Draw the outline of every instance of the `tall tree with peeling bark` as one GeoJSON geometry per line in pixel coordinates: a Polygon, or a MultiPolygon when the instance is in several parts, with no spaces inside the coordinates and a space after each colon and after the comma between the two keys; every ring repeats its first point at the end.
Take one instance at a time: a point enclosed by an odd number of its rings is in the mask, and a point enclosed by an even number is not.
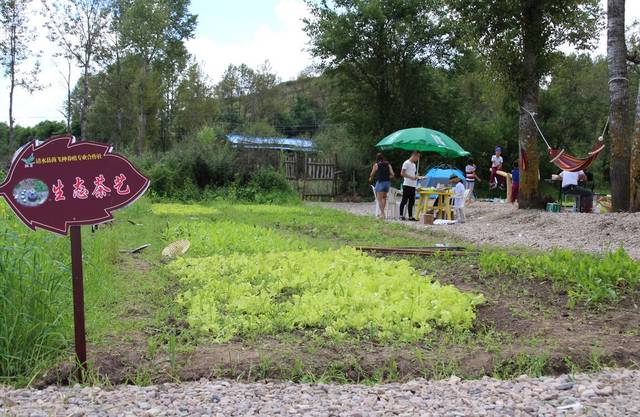
{"type": "Polygon", "coordinates": [[[32,49],[32,44],[35,39],[35,33],[29,26],[29,7],[32,0],[3,0],[0,4],[0,65],[4,74],[9,80],[9,120],[8,139],[9,145],[13,145],[14,139],[14,95],[17,87],[21,87],[30,92],[38,88],[36,77],[40,67],[36,61],[29,70],[25,71],[24,66],[28,64],[27,59],[39,56],[32,49]]]}
{"type": "MultiPolygon", "coordinates": [[[[450,0],[451,6],[458,15],[461,33],[469,29],[471,43],[478,46],[506,85],[517,96],[520,107],[537,114],[541,79],[552,69],[558,47],[568,43],[579,49],[588,49],[592,47],[601,13],[598,0],[450,0]]],[[[519,122],[519,141],[521,153],[526,159],[526,165],[521,161],[519,208],[537,208],[540,204],[539,187],[539,137],[534,123],[528,112],[520,111],[519,122]]]]}
{"type": "MultiPolygon", "coordinates": [[[[632,212],[640,212],[640,84],[639,82],[636,104],[634,130],[632,140],[630,159],[630,205],[629,210],[632,212]]],[[[638,76],[640,76],[640,22],[635,22],[632,26],[632,32],[628,43],[629,49],[627,56],[627,60],[633,64],[632,71],[638,76]]]]}
{"type": "Polygon", "coordinates": [[[608,0],[607,17],[607,54],[609,73],[610,116],[609,135],[611,142],[611,157],[610,168],[612,207],[614,211],[623,211],[629,209],[630,183],[630,151],[628,111],[628,92],[629,84],[626,61],[627,55],[625,32],[625,0],[608,0]]]}
{"type": "Polygon", "coordinates": [[[636,101],[636,107],[633,139],[632,143],[630,163],[630,205],[629,209],[633,212],[637,212],[640,211],[640,84],[636,101]]]}
{"type": "Polygon", "coordinates": [[[82,71],[82,94],[80,106],[80,114],[81,138],[85,138],[87,134],[87,119],[90,103],[89,79],[96,65],[99,61],[99,56],[101,52],[101,40],[108,26],[109,18],[109,0],[42,0],[43,7],[50,40],[57,42],[61,49],[61,55],[72,57],[82,71]]]}

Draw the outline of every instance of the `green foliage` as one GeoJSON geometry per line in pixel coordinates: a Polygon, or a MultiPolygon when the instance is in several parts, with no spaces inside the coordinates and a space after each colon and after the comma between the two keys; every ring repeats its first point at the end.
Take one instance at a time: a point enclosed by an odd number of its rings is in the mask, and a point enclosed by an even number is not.
{"type": "Polygon", "coordinates": [[[390,0],[370,2],[343,0],[317,2],[310,0],[311,18],[306,20],[305,30],[311,39],[311,53],[320,60],[324,69],[333,74],[343,97],[348,99],[348,113],[370,116],[356,124],[365,131],[377,134],[389,133],[402,125],[415,124],[422,111],[427,108],[424,95],[416,94],[424,85],[424,64],[436,62],[448,45],[447,37],[443,29],[438,1],[411,0],[407,1],[390,0]],[[369,112],[358,112],[358,106],[370,108],[369,112]]]}
{"type": "Polygon", "coordinates": [[[151,156],[140,161],[141,167],[150,178],[151,182],[151,190],[161,197],[170,197],[188,199],[197,198],[197,189],[203,190],[208,187],[220,187],[230,184],[234,177],[234,159],[235,151],[229,146],[216,141],[209,141],[207,137],[209,133],[205,127],[196,138],[188,141],[177,147],[172,151],[164,154],[159,160],[151,156]]]}
{"type": "Polygon", "coordinates": [[[462,293],[453,286],[443,286],[419,275],[406,261],[388,261],[374,258],[349,248],[334,251],[319,251],[264,253],[254,255],[234,254],[196,259],[179,259],[169,266],[170,271],[180,277],[187,289],[180,295],[179,300],[188,310],[187,319],[191,326],[221,342],[240,336],[274,334],[299,330],[313,331],[317,329],[329,337],[343,338],[352,333],[375,340],[399,340],[405,342],[419,340],[431,331],[434,326],[465,330],[471,326],[475,317],[474,308],[484,298],[462,293]]]}
{"type": "Polygon", "coordinates": [[[67,339],[63,329],[63,314],[64,296],[68,294],[69,287],[68,282],[69,270],[65,264],[51,257],[45,248],[52,238],[43,233],[33,234],[19,233],[4,224],[0,232],[0,381],[7,383],[23,382],[39,372],[43,363],[50,363],[51,359],[58,356],[67,345],[67,339]]]}
{"type": "MultiPolygon", "coordinates": [[[[191,220],[181,222],[173,226],[168,226],[161,236],[168,243],[178,240],[185,239],[189,240],[191,244],[189,251],[189,257],[199,257],[237,253],[250,254],[304,250],[310,247],[306,241],[299,239],[282,235],[273,229],[254,225],[244,224],[228,221],[212,221],[212,219],[201,221],[193,219],[194,211],[184,209],[183,213],[190,213],[191,220]]],[[[176,213],[181,205],[157,204],[153,206],[153,213],[159,215],[163,213],[176,213]]],[[[216,217],[207,212],[206,216],[216,217]]]]}
{"type": "Polygon", "coordinates": [[[524,86],[531,82],[532,75],[538,81],[551,70],[558,54],[557,49],[564,44],[569,43],[579,49],[589,49],[595,45],[595,35],[603,13],[598,0],[541,0],[534,2],[515,2],[508,0],[451,0],[451,5],[459,15],[459,29],[468,33],[475,39],[474,45],[478,47],[489,60],[498,75],[520,94],[524,86]],[[526,54],[533,54],[534,60],[528,61],[531,56],[526,54]]]}
{"type": "Polygon", "coordinates": [[[485,252],[480,256],[479,264],[484,274],[494,274],[531,277],[538,279],[551,280],[557,288],[567,292],[570,304],[574,305],[578,301],[593,305],[618,300],[621,294],[629,290],[637,288],[640,281],[640,262],[629,257],[622,248],[602,256],[580,254],[567,250],[555,250],[549,253],[514,256],[505,252],[497,251],[485,252]]]}

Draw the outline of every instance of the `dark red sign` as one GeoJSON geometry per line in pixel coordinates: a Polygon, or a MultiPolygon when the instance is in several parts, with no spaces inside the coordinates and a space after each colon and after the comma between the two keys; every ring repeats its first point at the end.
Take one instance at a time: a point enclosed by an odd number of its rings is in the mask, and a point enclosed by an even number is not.
{"type": "Polygon", "coordinates": [[[43,142],[33,141],[20,148],[15,154],[7,177],[0,187],[0,195],[5,198],[13,210],[27,226],[33,229],[40,228],[66,235],[70,226],[99,224],[112,219],[112,212],[133,202],[143,194],[149,185],[149,180],[140,173],[126,158],[111,152],[112,148],[108,145],[89,141],[76,142],[72,136],[57,136],[43,142]]]}

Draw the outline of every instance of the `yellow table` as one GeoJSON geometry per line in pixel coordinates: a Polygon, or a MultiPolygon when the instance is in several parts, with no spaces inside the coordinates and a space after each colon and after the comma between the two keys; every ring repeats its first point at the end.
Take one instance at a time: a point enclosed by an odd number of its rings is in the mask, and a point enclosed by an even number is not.
{"type": "Polygon", "coordinates": [[[421,214],[426,212],[430,209],[428,203],[431,195],[437,195],[438,202],[437,206],[433,206],[435,218],[440,218],[448,220],[453,220],[453,210],[450,201],[453,196],[453,191],[450,189],[418,189],[417,191],[420,196],[416,211],[416,216],[419,220],[421,214]]]}

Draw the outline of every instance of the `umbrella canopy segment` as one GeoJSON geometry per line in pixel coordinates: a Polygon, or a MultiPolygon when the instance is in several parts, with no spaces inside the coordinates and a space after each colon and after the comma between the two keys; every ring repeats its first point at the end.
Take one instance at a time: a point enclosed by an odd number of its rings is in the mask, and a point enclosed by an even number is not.
{"type": "Polygon", "coordinates": [[[409,151],[432,152],[437,153],[445,157],[453,158],[469,156],[470,154],[457,144],[453,139],[441,132],[425,128],[412,128],[397,131],[389,135],[380,141],[376,146],[382,150],[393,149],[400,149],[409,151]]]}

